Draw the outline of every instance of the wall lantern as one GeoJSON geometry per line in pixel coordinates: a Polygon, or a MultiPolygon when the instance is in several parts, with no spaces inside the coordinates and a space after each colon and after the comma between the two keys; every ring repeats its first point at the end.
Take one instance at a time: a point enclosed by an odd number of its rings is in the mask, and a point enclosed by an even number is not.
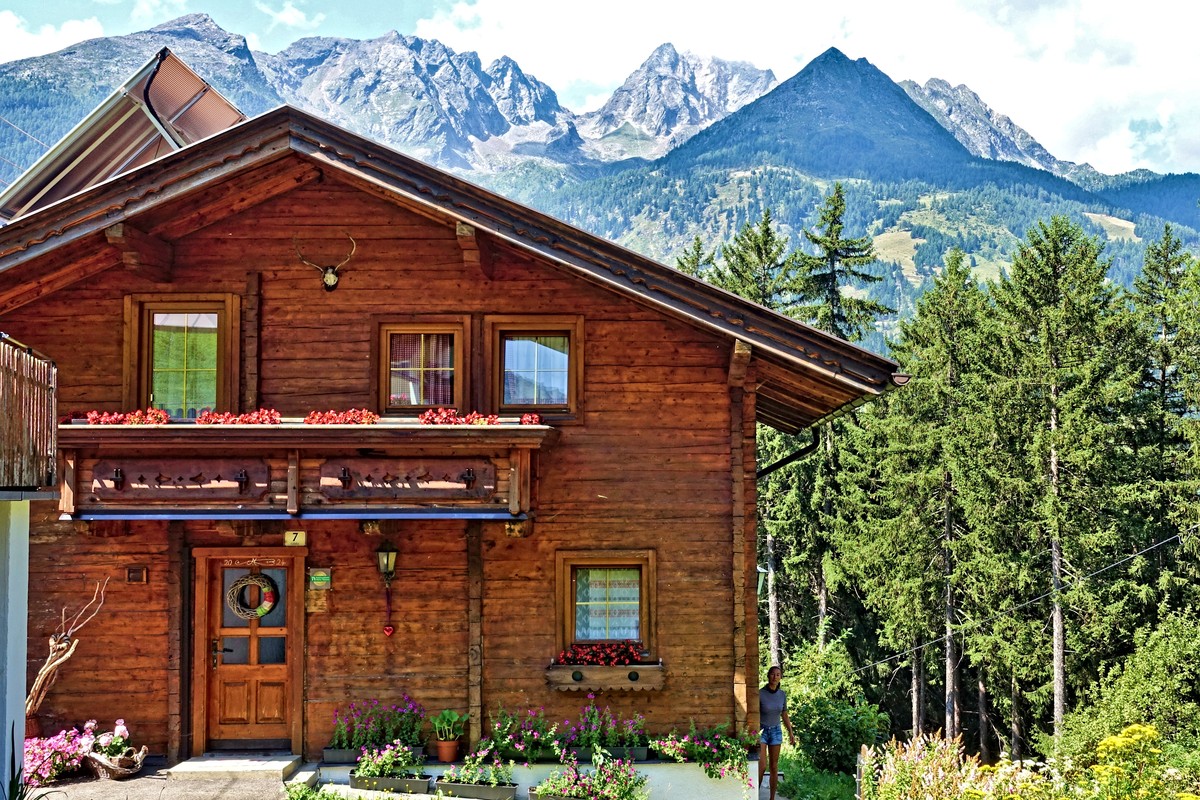
{"type": "Polygon", "coordinates": [[[397,549],[389,542],[383,542],[376,552],[377,564],[378,568],[386,586],[390,588],[390,584],[394,577],[397,553],[397,549]]]}

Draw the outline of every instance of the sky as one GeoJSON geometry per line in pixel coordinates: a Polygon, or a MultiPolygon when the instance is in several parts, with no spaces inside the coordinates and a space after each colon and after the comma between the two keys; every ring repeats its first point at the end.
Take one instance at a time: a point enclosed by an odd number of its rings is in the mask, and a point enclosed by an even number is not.
{"type": "Polygon", "coordinates": [[[1161,172],[1200,171],[1200,49],[1194,45],[1200,7],[1172,0],[847,0],[834,3],[809,0],[593,0],[181,0],[0,0],[0,62],[52,52],[84,39],[141,31],[186,13],[207,12],[225,30],[246,36],[252,49],[274,53],[306,35],[376,38],[390,31],[436,39],[458,52],[476,50],[485,64],[504,54],[554,89],[563,105],[577,112],[595,109],[663,42],[702,55],[749,62],[785,80],[832,45],[853,59],[865,58],[895,80],[939,78],[970,87],[987,105],[1012,119],[1059,159],[1088,163],[1110,175],[1142,167],[1161,172]]]}

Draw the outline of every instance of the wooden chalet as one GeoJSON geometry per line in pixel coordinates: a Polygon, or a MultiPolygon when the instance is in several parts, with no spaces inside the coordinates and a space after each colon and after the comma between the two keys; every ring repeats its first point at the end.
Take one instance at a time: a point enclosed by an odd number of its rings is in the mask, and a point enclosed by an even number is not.
{"type": "MultiPolygon", "coordinates": [[[[63,607],[75,607],[108,578],[107,601],[41,710],[44,729],[123,716],[137,740],[173,760],[221,748],[286,748],[313,758],[329,740],[334,710],[356,700],[411,695],[433,712],[447,707],[470,713],[469,740],[478,741],[490,709],[545,708],[552,720],[576,715],[586,689],[617,709],[645,714],[652,732],[680,725],[757,724],[755,424],[794,432],[893,387],[895,364],[287,106],[191,141],[162,133],[157,154],[84,177],[72,192],[44,179],[20,184],[45,202],[0,197],[13,219],[0,230],[0,328],[56,360],[60,415],[164,407],[176,420],[164,425],[59,425],[60,500],[31,504],[29,654],[36,663],[63,607]],[[573,643],[626,638],[642,642],[644,663],[624,668],[550,667],[557,653],[573,643]],[[244,413],[264,408],[282,413],[283,425],[199,425],[188,420],[205,411],[244,413]],[[498,425],[421,425],[416,416],[439,406],[500,416],[498,425]],[[245,620],[233,610],[263,600],[257,585],[240,594],[239,578],[267,576],[279,594],[267,615],[245,620]],[[367,409],[383,417],[376,425],[300,423],[310,411],[367,409]],[[396,552],[389,603],[377,560],[396,552]],[[540,414],[541,424],[518,424],[523,414],[540,414]]],[[[66,144],[55,151],[64,171],[79,161],[66,144]]]]}

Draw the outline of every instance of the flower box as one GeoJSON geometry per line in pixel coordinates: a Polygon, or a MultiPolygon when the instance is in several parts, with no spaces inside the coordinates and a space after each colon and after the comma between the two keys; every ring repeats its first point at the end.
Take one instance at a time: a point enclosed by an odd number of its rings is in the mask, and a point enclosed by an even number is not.
{"type": "Polygon", "coordinates": [[[488,785],[457,783],[438,780],[435,789],[447,797],[473,798],[477,800],[515,800],[518,787],[517,784],[492,786],[488,785]]]}
{"type": "Polygon", "coordinates": [[[322,752],[322,761],[326,764],[352,764],[356,763],[361,753],[359,749],[345,748],[324,748],[322,752]]]}
{"type": "MultiPolygon", "coordinates": [[[[649,748],[644,746],[636,747],[613,746],[601,748],[608,753],[610,758],[620,760],[645,761],[649,760],[649,748]]],[[[573,754],[580,765],[586,766],[592,762],[593,755],[591,748],[572,747],[567,749],[573,754]]]]}
{"type": "Polygon", "coordinates": [[[661,689],[665,684],[665,670],[660,662],[659,664],[636,664],[621,666],[565,665],[554,664],[547,668],[547,681],[551,688],[561,691],[583,691],[616,690],[644,691],[661,689]]]}
{"type": "Polygon", "coordinates": [[[402,792],[412,794],[430,794],[430,787],[431,775],[406,776],[375,776],[361,777],[351,772],[349,778],[352,789],[392,792],[402,792]]]}

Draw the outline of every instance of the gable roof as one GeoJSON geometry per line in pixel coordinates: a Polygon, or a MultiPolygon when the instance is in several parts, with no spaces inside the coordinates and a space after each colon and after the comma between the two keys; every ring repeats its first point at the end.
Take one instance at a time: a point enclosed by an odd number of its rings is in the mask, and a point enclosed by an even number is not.
{"type": "Polygon", "coordinates": [[[0,220],[10,220],[133,169],[156,158],[232,126],[247,117],[166,48],[162,49],[0,194],[0,220]]]}
{"type": "Polygon", "coordinates": [[[730,380],[752,362],[756,368],[758,421],[794,433],[846,407],[859,404],[900,384],[892,361],[758,305],[338,127],[286,105],[162,157],[131,172],[76,193],[0,228],[0,314],[122,263],[121,237],[136,236],[153,251],[169,253],[171,241],[317,178],[330,177],[451,223],[464,225],[686,322],[744,345],[735,348],[730,380]]]}

